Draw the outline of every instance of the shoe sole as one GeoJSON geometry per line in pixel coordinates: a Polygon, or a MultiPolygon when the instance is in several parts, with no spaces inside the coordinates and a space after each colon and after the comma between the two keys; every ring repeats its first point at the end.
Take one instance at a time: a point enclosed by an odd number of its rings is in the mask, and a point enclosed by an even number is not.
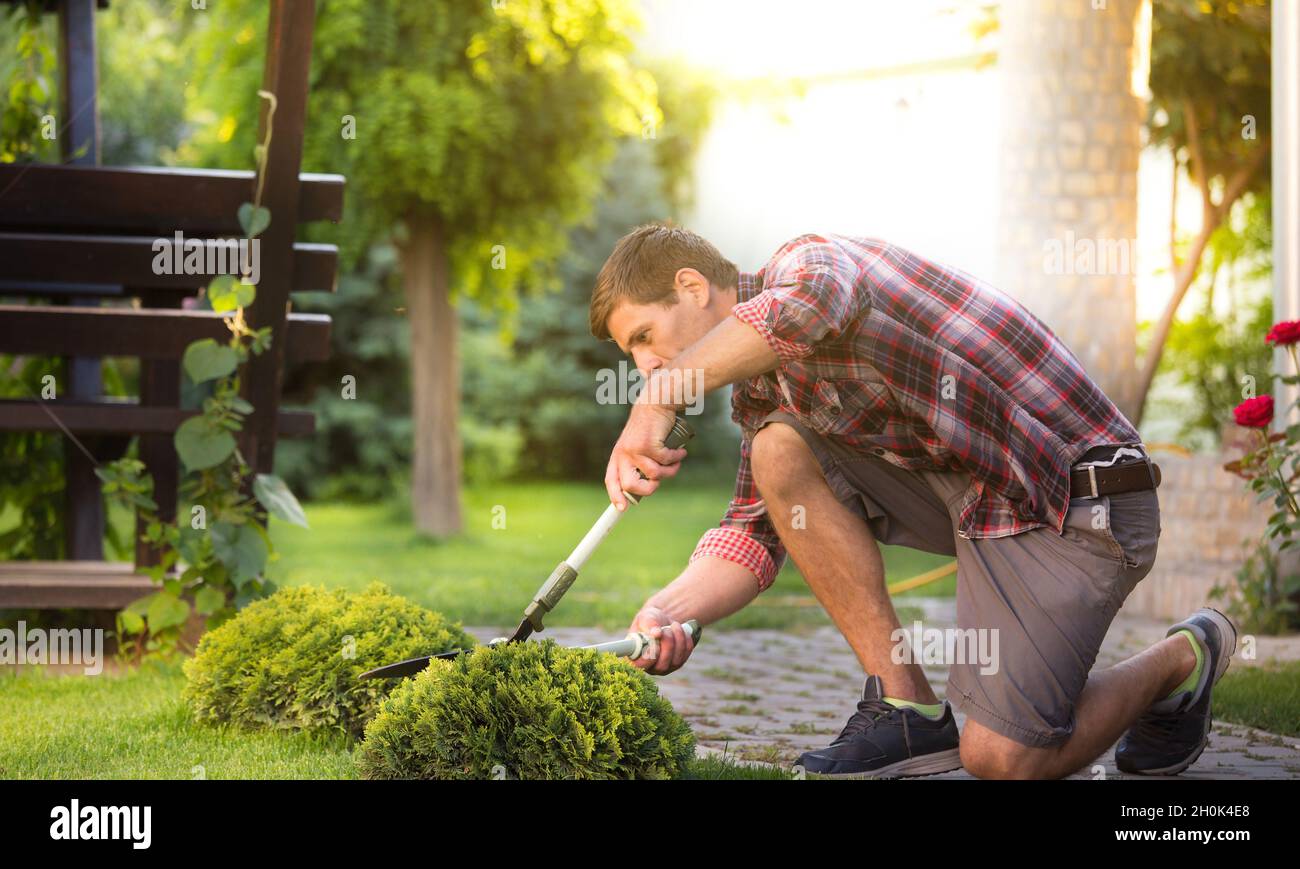
{"type": "MultiPolygon", "coordinates": [[[[1238,636],[1234,625],[1225,615],[1213,608],[1205,608],[1207,617],[1218,627],[1220,635],[1224,640],[1214,674],[1205,690],[1211,691],[1226,671],[1236,650],[1238,636]]],[[[1117,766],[1121,771],[1132,774],[1154,776],[1168,776],[1180,774],[1192,765],[1201,756],[1209,741],[1209,734],[1212,724],[1212,715],[1207,715],[1201,743],[1187,760],[1165,767],[1145,770],[1127,769],[1116,760],[1117,766]]]]}
{"type": "Polygon", "coordinates": [[[1206,732],[1200,744],[1189,758],[1174,765],[1161,768],[1141,770],[1133,769],[1127,769],[1117,761],[1117,767],[1123,772],[1136,775],[1155,776],[1171,776],[1180,774],[1196,762],[1208,745],[1209,719],[1207,718],[1206,732]]]}
{"type": "Polygon", "coordinates": [[[872,778],[889,779],[935,775],[962,769],[959,747],[906,759],[872,770],[853,773],[808,773],[809,777],[836,779],[867,779],[872,778]]]}

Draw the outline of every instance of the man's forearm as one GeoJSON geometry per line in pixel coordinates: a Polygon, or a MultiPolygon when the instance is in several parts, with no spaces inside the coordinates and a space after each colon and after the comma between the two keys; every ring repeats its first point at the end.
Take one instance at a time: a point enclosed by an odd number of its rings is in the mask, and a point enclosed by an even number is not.
{"type": "Polygon", "coordinates": [[[680,384],[691,384],[706,393],[730,384],[753,377],[778,367],[780,360],[765,340],[755,329],[732,316],[728,316],[664,367],[652,373],[650,382],[639,400],[643,403],[675,406],[679,408],[685,404],[680,384]]]}
{"type": "Polygon", "coordinates": [[[739,610],[754,600],[759,592],[757,580],[750,570],[737,563],[714,556],[705,556],[693,562],[671,583],[648,600],[646,605],[658,607],[678,621],[694,618],[705,624],[713,623],[739,610]]]}

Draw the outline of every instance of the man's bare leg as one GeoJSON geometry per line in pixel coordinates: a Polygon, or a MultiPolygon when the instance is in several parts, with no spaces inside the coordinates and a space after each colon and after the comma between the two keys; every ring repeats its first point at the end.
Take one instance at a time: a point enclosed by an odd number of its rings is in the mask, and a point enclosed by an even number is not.
{"type": "Polygon", "coordinates": [[[1069,739],[1059,746],[1048,748],[1027,747],[968,719],[962,733],[961,747],[963,764],[972,774],[989,778],[1059,778],[1075,772],[1106,752],[1151,704],[1165,697],[1187,678],[1195,666],[1195,653],[1185,636],[1175,635],[1164,639],[1137,655],[1109,668],[1091,673],[1076,705],[1076,727],[1069,739]]]}
{"type": "Polygon", "coordinates": [[[767,506],[769,518],[790,555],[812,591],[851,646],[866,673],[880,676],[887,696],[927,704],[939,703],[919,663],[899,664],[892,661],[893,633],[901,627],[886,588],[881,550],[868,525],[837,500],[824,477],[818,461],[797,431],[788,425],[773,422],[761,429],[754,439],[751,460],[755,480],[767,506]],[[804,527],[793,527],[797,507],[803,507],[804,527]]]}

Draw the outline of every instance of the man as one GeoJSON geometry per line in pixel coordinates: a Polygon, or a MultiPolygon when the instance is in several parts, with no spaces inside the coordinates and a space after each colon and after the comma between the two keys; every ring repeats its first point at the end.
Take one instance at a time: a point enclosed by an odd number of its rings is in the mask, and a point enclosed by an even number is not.
{"type": "Polygon", "coordinates": [[[1206,608],[1170,628],[1166,639],[1112,668],[1089,673],[1115,611],[1154,562],[1160,532],[1156,474],[1135,430],[1055,335],[1023,306],[987,283],[882,241],[829,234],[792,238],[757,273],[742,273],[709,242],[685,229],[647,224],[620,240],[597,278],[590,309],[592,333],[617,344],[649,378],[611,455],[605,480],[612,503],[625,510],[627,493],[647,495],[676,473],[687,451],[663,447],[687,383],[703,382],[705,392],[733,383],[733,417],[743,432],[735,492],[720,525],[704,534],[682,575],[648,600],[632,624],[657,638],[657,659],[637,665],[661,675],[682,667],[693,646],[680,625],[692,617],[707,625],[745,606],[773,582],[787,552],[868,673],[858,706],[833,744],[798,759],[811,774],[887,777],[930,774],[957,768],[988,778],[1056,778],[1085,767],[1122,736],[1116,755],[1122,771],[1174,775],[1196,760],[1208,739],[1211,691],[1236,648],[1236,630],[1222,614],[1206,608]],[[957,628],[995,637],[996,666],[953,655],[942,705],[918,663],[893,660],[899,622],[887,594],[878,541],[957,557],[957,628]],[[959,741],[952,707],[967,715],[959,741]]]}

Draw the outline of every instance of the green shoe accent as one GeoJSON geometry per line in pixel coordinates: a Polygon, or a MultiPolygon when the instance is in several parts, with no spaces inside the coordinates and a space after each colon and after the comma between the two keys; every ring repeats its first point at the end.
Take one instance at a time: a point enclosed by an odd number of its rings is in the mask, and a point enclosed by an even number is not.
{"type": "Polygon", "coordinates": [[[944,707],[942,703],[932,704],[921,704],[917,702],[888,697],[883,697],[884,701],[896,707],[911,707],[927,718],[934,720],[938,720],[943,717],[944,707]]]}
{"type": "Polygon", "coordinates": [[[1185,635],[1192,646],[1196,659],[1196,664],[1189,676],[1164,699],[1168,699],[1182,692],[1194,690],[1198,684],[1203,664],[1204,654],[1200,644],[1193,633],[1187,629],[1182,629],[1175,635],[1185,635]]]}

